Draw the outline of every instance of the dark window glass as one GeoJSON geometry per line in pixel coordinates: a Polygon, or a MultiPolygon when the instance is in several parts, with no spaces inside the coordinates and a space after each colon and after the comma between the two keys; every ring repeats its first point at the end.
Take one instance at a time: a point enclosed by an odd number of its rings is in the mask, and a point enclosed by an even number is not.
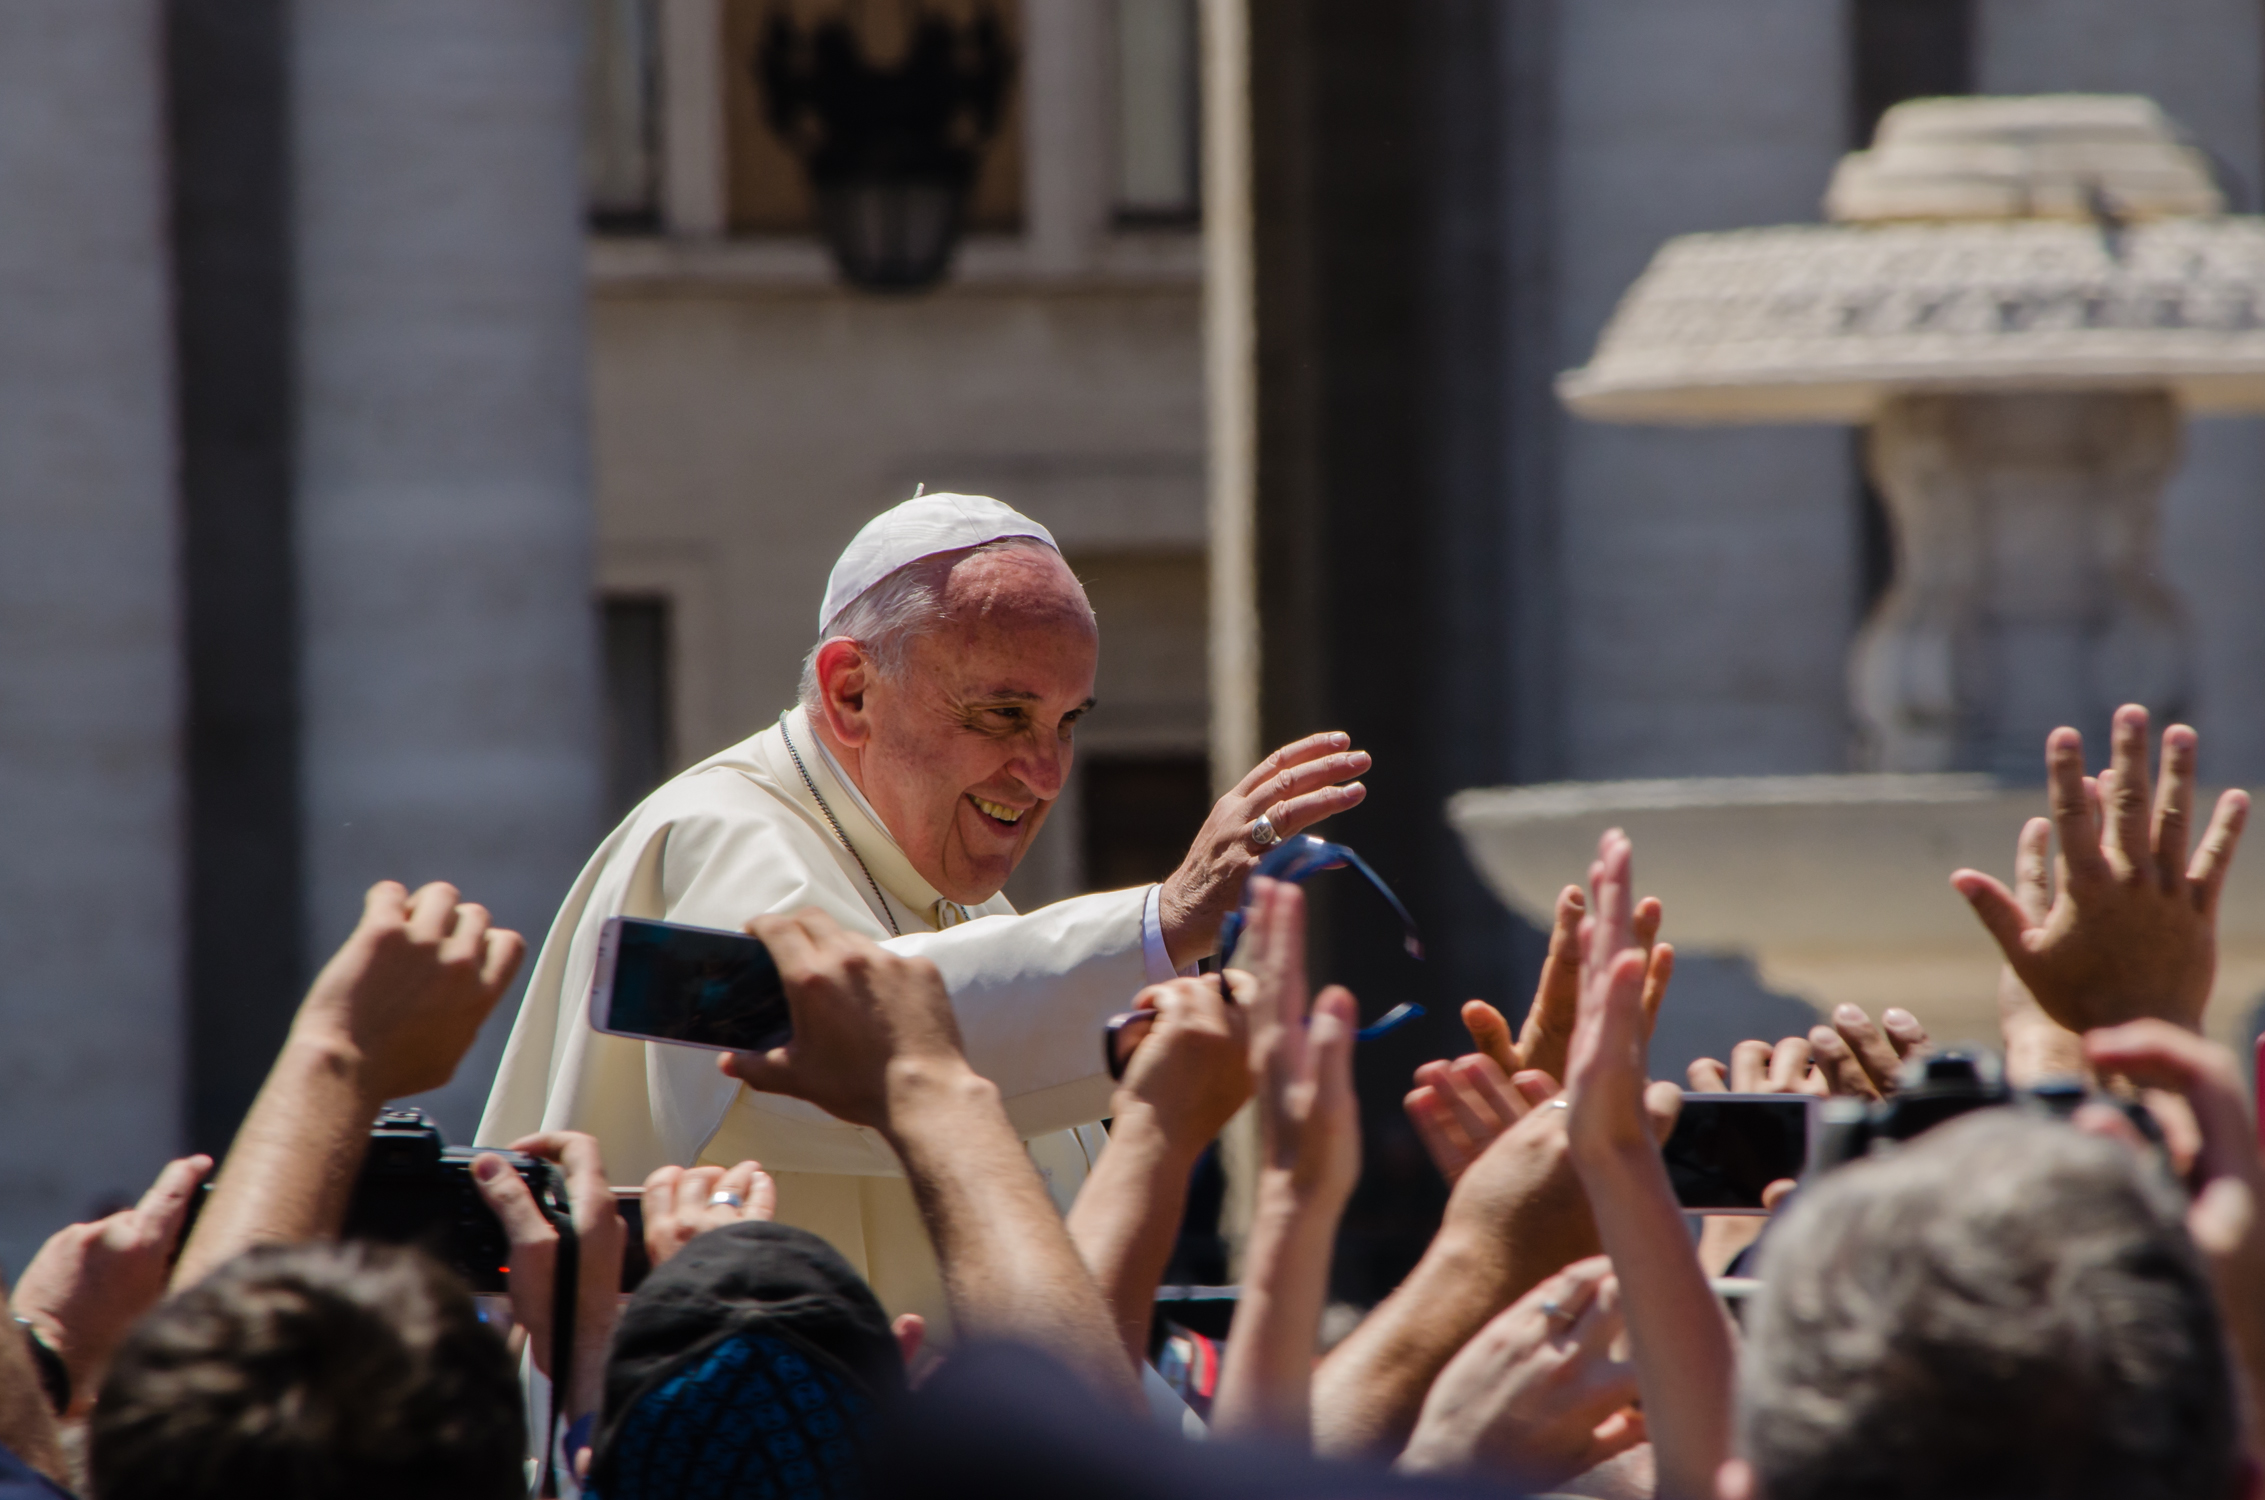
{"type": "Polygon", "coordinates": [[[1199,123],[1198,16],[1195,0],[1116,0],[1116,209],[1120,223],[1192,225],[1199,217],[1199,123]]]}
{"type": "Polygon", "coordinates": [[[1084,762],[1082,800],[1085,878],[1090,890],[1118,889],[1161,881],[1180,864],[1212,805],[1208,761],[1204,756],[1175,756],[1099,756],[1084,762]]]}
{"type": "Polygon", "coordinates": [[[646,596],[609,598],[603,602],[605,761],[609,814],[618,819],[671,774],[674,767],[670,676],[670,609],[667,599],[646,596]]]}
{"type": "Polygon", "coordinates": [[[588,0],[584,63],[583,175],[587,209],[593,226],[601,230],[631,231],[652,229],[658,222],[659,161],[657,31],[656,0],[588,0]]]}
{"type": "Polygon", "coordinates": [[[1850,124],[1852,145],[1868,146],[1880,116],[1893,105],[1907,99],[1971,93],[1973,86],[1973,0],[1854,0],[1851,34],[1853,57],[1850,124]]]}

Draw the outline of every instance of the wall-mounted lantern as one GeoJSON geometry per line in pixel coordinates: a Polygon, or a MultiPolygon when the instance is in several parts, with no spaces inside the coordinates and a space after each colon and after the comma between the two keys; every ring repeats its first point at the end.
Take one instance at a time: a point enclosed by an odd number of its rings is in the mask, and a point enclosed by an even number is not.
{"type": "Polygon", "coordinates": [[[909,0],[908,44],[894,65],[877,64],[846,17],[833,16],[804,29],[781,8],[772,10],[753,61],[767,123],[802,163],[811,188],[819,226],[843,277],[854,285],[874,290],[907,291],[929,287],[945,276],[956,248],[984,145],[998,129],[1015,63],[1003,26],[988,7],[963,24],[909,0]]]}

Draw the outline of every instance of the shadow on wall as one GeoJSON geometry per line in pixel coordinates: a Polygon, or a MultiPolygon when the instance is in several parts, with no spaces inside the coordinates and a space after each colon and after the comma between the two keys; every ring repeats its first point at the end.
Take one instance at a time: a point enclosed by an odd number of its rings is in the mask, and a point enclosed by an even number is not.
{"type": "Polygon", "coordinates": [[[1702,954],[1678,950],[1675,976],[1661,1007],[1650,1050],[1650,1076],[1683,1084],[1688,1062],[1703,1056],[1727,1061],[1737,1042],[1756,1038],[1773,1043],[1788,1036],[1804,1036],[1822,1017],[1806,999],[1766,989],[1749,959],[1702,954]]]}

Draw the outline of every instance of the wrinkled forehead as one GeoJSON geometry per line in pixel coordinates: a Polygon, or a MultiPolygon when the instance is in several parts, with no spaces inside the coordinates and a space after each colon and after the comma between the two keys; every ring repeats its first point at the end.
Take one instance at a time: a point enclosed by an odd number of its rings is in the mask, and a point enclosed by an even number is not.
{"type": "Polygon", "coordinates": [[[1061,555],[1050,547],[1035,542],[974,552],[953,562],[943,584],[942,601],[945,627],[991,627],[1008,630],[1068,627],[1089,636],[1098,635],[1095,614],[1080,582],[1061,555]]]}

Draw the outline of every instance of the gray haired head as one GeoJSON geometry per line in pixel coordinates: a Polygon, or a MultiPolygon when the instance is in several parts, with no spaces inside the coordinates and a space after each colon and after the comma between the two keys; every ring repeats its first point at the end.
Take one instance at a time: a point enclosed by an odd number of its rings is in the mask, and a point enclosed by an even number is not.
{"type": "Polygon", "coordinates": [[[1740,1382],[1741,1444],[1767,1500],[2086,1500],[2231,1496],[2240,1473],[2236,1393],[2206,1268],[2184,1228],[2184,1199],[2156,1166],[2126,1147],[2047,1119],[1990,1109],[1941,1126],[1890,1153],[1825,1175],[1771,1231],[1761,1266],[1763,1289],[1750,1309],[1740,1382]]]}
{"type": "Polygon", "coordinates": [[[1014,535],[965,549],[927,555],[896,569],[841,608],[821,629],[820,639],[804,657],[797,700],[806,713],[817,714],[822,706],[817,671],[817,655],[827,641],[843,637],[857,642],[880,675],[892,678],[900,671],[911,641],[949,622],[948,586],[953,569],[968,559],[995,552],[1025,550],[1059,556],[1045,540],[1014,535]]]}

